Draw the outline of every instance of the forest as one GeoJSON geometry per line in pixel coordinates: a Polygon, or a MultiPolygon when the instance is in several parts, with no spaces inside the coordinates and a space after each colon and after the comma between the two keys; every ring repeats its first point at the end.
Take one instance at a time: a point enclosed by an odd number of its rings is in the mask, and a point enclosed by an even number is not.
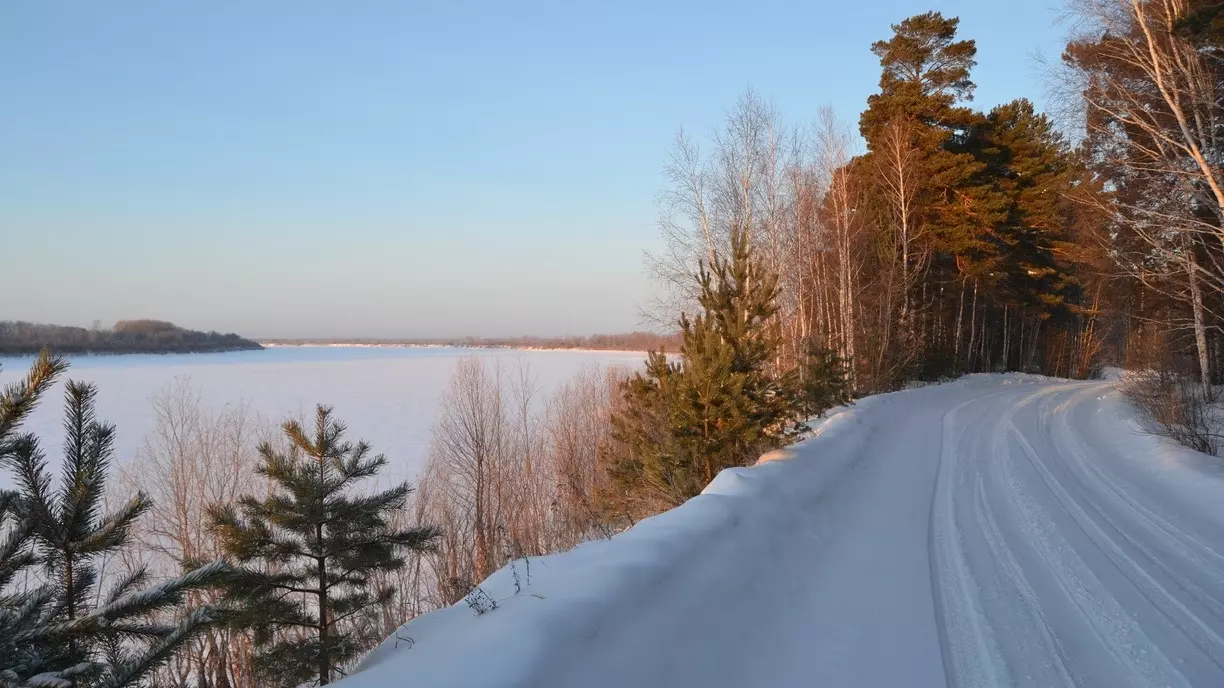
{"type": "Polygon", "coordinates": [[[0,355],[36,355],[42,348],[50,348],[61,354],[194,353],[221,352],[262,349],[259,344],[232,333],[202,332],[187,330],[168,322],[153,320],[122,320],[106,330],[99,325],[91,329],[13,321],[0,321],[0,355]]]}
{"type": "Polygon", "coordinates": [[[414,485],[378,480],[389,459],[346,434],[345,424],[323,405],[312,419],[270,427],[241,404],[212,409],[185,383],[154,400],[159,426],[138,457],[121,471],[113,462],[112,427],[94,416],[92,387],[70,383],[64,405],[69,439],[58,484],[38,440],[20,425],[66,364],[49,352],[0,397],[0,457],[19,488],[0,499],[0,686],[322,686],[345,677],[382,638],[412,644],[396,630],[412,617],[456,603],[487,614],[499,605],[479,585],[491,572],[508,566],[527,579],[533,558],[614,534],[694,496],[722,469],[746,464],[803,436],[810,419],[861,396],[971,373],[1019,371],[1069,378],[1090,378],[1109,365],[1147,373],[1133,395],[1195,442],[1195,421],[1224,377],[1220,311],[1224,300],[1224,5],[1204,0],[1070,0],[1073,32],[1048,78],[1054,89],[1049,113],[1022,99],[979,111],[973,105],[977,45],[954,18],[934,11],[901,19],[870,48],[881,66],[878,90],[854,124],[825,111],[813,123],[788,121],[762,95],[748,91],[708,139],[679,134],[667,158],[659,213],[665,248],[647,259],[659,292],[649,312],[665,331],[678,331],[672,355],[656,350],[640,370],[592,370],[541,400],[527,371],[491,367],[474,358],[458,365],[433,429],[426,467],[414,485]]]}
{"type": "Polygon", "coordinates": [[[670,158],[662,224],[669,248],[650,263],[665,290],[659,304],[666,313],[692,302],[691,264],[725,253],[734,227],[749,232],[765,266],[780,278],[779,317],[786,356],[795,357],[813,340],[847,360],[856,391],[892,390],[910,380],[1007,369],[1086,378],[1107,361],[1139,368],[1158,352],[1207,381],[1217,377],[1216,266],[1219,232],[1218,168],[1210,161],[1215,123],[1216,57],[1196,15],[1166,14],[1176,3],[1082,2],[1073,6],[1085,23],[1052,77],[1064,92],[1066,121],[1056,121],[1024,99],[981,111],[971,108],[976,44],[957,35],[958,21],[932,12],[897,23],[894,36],[871,46],[883,66],[880,85],[853,130],[825,111],[813,127],[789,126],[769,103],[751,91],[736,104],[726,123],[705,142],[678,136],[670,158]],[[866,148],[857,154],[855,132],[866,148]]]}

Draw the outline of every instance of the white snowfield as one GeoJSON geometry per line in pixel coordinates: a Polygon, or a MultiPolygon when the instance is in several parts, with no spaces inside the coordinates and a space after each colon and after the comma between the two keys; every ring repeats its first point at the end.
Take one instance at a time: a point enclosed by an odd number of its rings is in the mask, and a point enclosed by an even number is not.
{"type": "Polygon", "coordinates": [[[607,541],[590,542],[573,551],[503,568],[481,586],[498,608],[479,615],[464,603],[412,620],[370,656],[343,688],[517,686],[530,687],[959,686],[1224,686],[1224,464],[1137,431],[1130,409],[1109,382],[1079,383],[1009,375],[974,376],[949,384],[869,398],[824,422],[792,459],[721,473],[700,497],[607,541]]]}

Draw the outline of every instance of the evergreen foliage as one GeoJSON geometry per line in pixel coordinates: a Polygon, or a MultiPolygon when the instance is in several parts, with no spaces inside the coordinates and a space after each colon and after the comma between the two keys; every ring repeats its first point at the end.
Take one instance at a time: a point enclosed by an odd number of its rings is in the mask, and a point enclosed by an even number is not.
{"type": "MultiPolygon", "coordinates": [[[[697,275],[701,313],[681,316],[682,343],[679,360],[669,361],[663,353],[650,353],[644,370],[624,384],[622,409],[612,418],[614,443],[606,462],[622,508],[639,513],[674,506],[698,494],[722,469],[751,464],[762,452],[787,444],[806,428],[801,417],[819,401],[805,396],[798,370],[775,368],[781,343],[777,325],[777,279],[755,259],[744,231],[734,231],[730,258],[716,257],[712,267],[701,266],[697,275]]],[[[835,365],[805,372],[843,376],[835,365]]],[[[807,378],[814,391],[820,384],[807,378]]]]}
{"type": "Polygon", "coordinates": [[[891,39],[874,43],[871,50],[880,60],[883,70],[879,84],[881,92],[868,97],[868,108],[860,118],[860,130],[870,147],[895,116],[902,115],[913,117],[926,126],[927,148],[935,154],[954,130],[966,128],[975,119],[972,112],[958,104],[972,99],[975,86],[971,79],[971,71],[976,64],[976,43],[971,40],[956,41],[959,18],[945,18],[940,12],[929,12],[908,18],[892,27],[894,34],[891,39]]]}
{"type": "Polygon", "coordinates": [[[1080,291],[1067,244],[1075,218],[1066,201],[1077,179],[1076,155],[1046,116],[1038,113],[1026,99],[1008,103],[984,114],[965,106],[973,98],[976,45],[972,40],[957,40],[958,20],[932,12],[908,18],[893,27],[893,37],[872,46],[883,67],[879,93],[872,96],[859,124],[869,151],[850,165],[865,188],[865,210],[886,233],[896,231],[895,192],[871,179],[891,141],[892,126],[903,121],[911,136],[913,189],[908,231],[915,240],[904,257],[896,257],[907,276],[896,322],[905,350],[891,355],[916,362],[916,369],[901,368],[893,385],[912,375],[930,379],[963,372],[1035,368],[1053,372],[1071,358],[1058,345],[1066,328],[1074,328],[1080,291]]]}
{"type": "Polygon", "coordinates": [[[0,401],[0,460],[14,472],[20,490],[0,493],[0,629],[0,686],[107,687],[135,686],[214,619],[214,610],[206,607],[192,611],[172,625],[153,622],[151,614],[181,605],[187,592],[212,584],[227,570],[223,562],[214,562],[148,588],[150,573],[142,567],[126,574],[103,591],[99,560],[125,546],[135,520],[151,505],[143,494],[138,494],[112,513],[103,513],[102,503],[113,452],[114,427],[97,421],[94,411],[95,389],[90,385],[69,381],[66,386],[65,440],[61,486],[53,490],[46,459],[35,436],[15,431],[67,364],[43,352],[24,380],[6,388],[0,401]],[[18,576],[32,572],[37,583],[18,586],[18,576]]]}
{"type": "Polygon", "coordinates": [[[1217,58],[1224,47],[1224,3],[1219,0],[1188,0],[1188,9],[1178,28],[1182,34],[1200,48],[1210,50],[1217,58]]]}
{"type": "Polygon", "coordinates": [[[989,114],[983,135],[991,174],[1006,200],[1006,215],[993,234],[999,261],[1000,277],[998,299],[1010,305],[1024,306],[1034,315],[1045,319],[1061,311],[1068,299],[1072,285],[1071,265],[1057,257],[1066,253],[1069,229],[1067,196],[1072,186],[1074,166],[1073,154],[1064,138],[1045,115],[1036,112],[1031,102],[1023,99],[997,107],[989,114]]]}
{"type": "Polygon", "coordinates": [[[265,497],[244,496],[235,504],[216,504],[209,512],[223,547],[238,568],[226,580],[226,597],[233,624],[253,629],[261,652],[256,658],[256,670],[267,686],[294,686],[312,679],[322,686],[340,677],[355,658],[381,640],[360,622],[393,597],[394,588],[374,586],[372,575],[404,566],[403,551],[429,549],[437,533],[430,527],[398,529],[390,525],[392,513],[403,508],[411,489],[407,482],[383,491],[360,495],[353,488],[376,475],[388,463],[384,455],[370,456],[370,446],[363,442],[353,444],[344,440],[345,425],[333,418],[331,408],[319,406],[312,435],[292,420],[282,425],[290,450],[280,451],[265,441],[259,448],[261,462],[257,471],[271,482],[271,490],[265,497]]]}
{"type": "Polygon", "coordinates": [[[951,250],[970,247],[973,241],[956,235],[957,224],[964,223],[965,194],[975,185],[975,176],[984,168],[971,152],[970,132],[981,123],[982,116],[961,104],[972,99],[975,86],[969,75],[976,64],[976,44],[973,40],[955,41],[959,20],[931,12],[909,18],[893,27],[894,35],[890,40],[876,42],[871,49],[881,60],[880,93],[869,96],[867,109],[861,114],[860,129],[871,152],[876,150],[889,125],[899,119],[913,122],[914,145],[920,156],[918,166],[920,221],[932,224],[932,240],[951,250]]]}
{"type": "Polygon", "coordinates": [[[847,373],[847,362],[840,358],[834,350],[811,343],[798,373],[798,405],[801,415],[808,418],[819,417],[831,409],[851,403],[853,399],[853,391],[847,373]]]}

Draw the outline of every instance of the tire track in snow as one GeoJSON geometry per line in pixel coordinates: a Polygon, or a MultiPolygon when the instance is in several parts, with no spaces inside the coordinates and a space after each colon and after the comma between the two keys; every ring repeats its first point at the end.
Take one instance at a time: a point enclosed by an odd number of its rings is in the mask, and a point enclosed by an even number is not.
{"type": "Polygon", "coordinates": [[[1008,428],[1018,440],[1028,459],[1059,502],[1084,533],[1163,616],[1192,642],[1220,669],[1224,672],[1224,638],[1204,616],[1224,627],[1224,608],[1219,601],[1182,571],[1202,571],[1204,566],[1218,566],[1218,562],[1206,562],[1198,556],[1202,548],[1214,554],[1210,548],[1188,536],[1120,490],[1100,469],[1087,459],[1082,442],[1071,429],[1066,417],[1067,400],[1054,426],[1057,431],[1055,445],[1062,459],[1069,453],[1082,471],[1073,477],[1089,482],[1072,491],[1063,485],[1015,425],[1008,428]],[[1141,520],[1152,528],[1162,545],[1174,548],[1175,558],[1163,557],[1110,513],[1093,494],[1098,494],[1130,518],[1141,520]],[[1184,601],[1152,572],[1157,572],[1191,599],[1184,601]],[[1126,552],[1129,546],[1142,560],[1126,552]],[[1188,541],[1201,546],[1188,547],[1188,541]]]}
{"type": "MultiPolygon", "coordinates": [[[[1109,500],[1120,506],[1123,512],[1141,521],[1166,545],[1176,547],[1178,555],[1192,563],[1200,570],[1220,572],[1215,578],[1215,582],[1224,584],[1224,557],[1209,544],[1187,532],[1154,511],[1133,496],[1099,467],[1098,462],[1089,458],[1089,445],[1085,438],[1071,427],[1068,412],[1072,400],[1067,400],[1051,415],[1057,420],[1041,419],[1047,424],[1051,423],[1062,448],[1066,448],[1074,461],[1074,465],[1082,471],[1082,478],[1092,483],[1093,487],[1109,500]]],[[[1224,619],[1224,605],[1214,598],[1204,597],[1202,601],[1213,605],[1224,619]]],[[[1140,545],[1135,538],[1127,536],[1124,529],[1118,528],[1119,533],[1140,545]]],[[[1162,563],[1162,558],[1153,555],[1153,562],[1162,563]]]]}
{"type": "MultiPolygon", "coordinates": [[[[1067,600],[1078,612],[1085,625],[1094,633],[1102,648],[1134,678],[1143,679],[1138,685],[1163,686],[1191,686],[1186,678],[1162,652],[1150,652],[1158,647],[1107,588],[1061,533],[1055,523],[1042,508],[1018,490],[1013,490],[1010,496],[1016,504],[1023,520],[1023,527],[1031,533],[1033,543],[1047,569],[1053,574],[1067,600]]],[[[1041,467],[1036,467],[1048,488],[1082,528],[1087,527],[1068,504],[1065,490],[1041,467]]],[[[1040,463],[1031,445],[1013,424],[1004,429],[1021,446],[1022,450],[1035,465],[1040,463]]],[[[1125,554],[1115,550],[1106,552],[1116,567],[1125,554]]]]}
{"type": "MultiPolygon", "coordinates": [[[[1016,668],[1018,683],[1042,687],[1059,685],[1074,686],[1075,682],[1068,667],[1068,657],[1041,605],[1038,593],[1026,575],[1022,564],[1013,547],[1008,544],[996,514],[997,506],[991,504],[986,487],[985,473],[975,464],[977,476],[975,495],[977,523],[997,564],[1002,567],[1004,576],[1020,603],[1017,616],[1027,627],[1014,629],[1017,635],[1036,635],[1036,640],[1049,656],[1049,662],[1016,668]]],[[[995,445],[993,455],[998,467],[1007,470],[1009,457],[1001,451],[1002,435],[994,432],[995,445]]],[[[985,429],[980,428],[979,437],[985,429]]]]}
{"type": "MultiPolygon", "coordinates": [[[[1056,432],[1063,446],[1069,449],[1078,467],[1104,492],[1114,500],[1124,505],[1124,510],[1141,519],[1161,536],[1175,541],[1182,549],[1182,554],[1195,560],[1199,564],[1212,570],[1224,572],[1224,556],[1207,543],[1193,536],[1158,514],[1132,495],[1098,466],[1098,462],[1088,459],[1089,444],[1083,436],[1072,428],[1069,419],[1073,398],[1061,403],[1059,409],[1041,420],[1047,425],[1053,423],[1052,432],[1056,432]]],[[[1224,574],[1216,579],[1224,584],[1224,574]]]]}
{"type": "Polygon", "coordinates": [[[1029,392],[1010,391],[960,404],[944,415],[939,469],[930,525],[932,576],[946,670],[952,683],[960,688],[1002,685],[1076,685],[1103,677],[1074,668],[1058,635],[1073,633],[1082,653],[1084,634],[1095,638],[1095,645],[1118,671],[1114,680],[1146,686],[1190,686],[1186,677],[1160,649],[1068,541],[1053,517],[1028,495],[1012,463],[1020,457],[1036,471],[1043,485],[1079,527],[1130,580],[1138,580],[1154,606],[1197,637],[1197,643],[1214,661],[1224,648],[1224,640],[1145,572],[1082,509],[1044,463],[1014,419],[1031,404],[1071,388],[1062,386],[1029,392]],[[1027,535],[1020,540],[1036,557],[1017,556],[999,520],[1027,535]],[[1036,590],[1026,569],[1035,566],[1045,585],[1036,590]],[[1057,604],[1058,615],[1050,618],[1044,607],[1057,604]],[[975,417],[965,412],[971,406],[985,410],[975,417]],[[1059,592],[1052,599],[1050,581],[1055,581],[1059,592]],[[1067,616],[1066,608],[1073,609],[1078,622],[1067,616]],[[1015,654],[1017,644],[1025,647],[1024,654],[1015,654]]]}
{"type": "Polygon", "coordinates": [[[930,551],[931,575],[938,628],[945,669],[950,684],[959,688],[987,688],[1011,683],[1001,652],[983,612],[979,589],[965,553],[962,535],[956,521],[956,496],[961,460],[958,445],[965,432],[957,426],[958,416],[964,409],[992,398],[1011,394],[1011,390],[966,401],[947,411],[942,418],[939,464],[928,529],[928,546],[930,551]]]}

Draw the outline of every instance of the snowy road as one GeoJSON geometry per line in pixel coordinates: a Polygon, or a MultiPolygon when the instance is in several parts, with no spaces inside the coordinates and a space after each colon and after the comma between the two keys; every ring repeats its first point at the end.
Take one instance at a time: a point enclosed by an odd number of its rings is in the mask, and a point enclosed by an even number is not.
{"type": "Polygon", "coordinates": [[[703,495],[678,510],[649,520],[619,537],[532,562],[532,580],[515,595],[513,573],[525,580],[523,564],[496,574],[482,587],[501,604],[480,617],[462,604],[413,621],[373,656],[347,686],[946,686],[1224,686],[1224,474],[1214,461],[1136,432],[1110,382],[1070,383],[1015,376],[976,376],[951,384],[871,398],[825,424],[820,437],[796,448],[793,459],[725,473],[703,495]]]}

